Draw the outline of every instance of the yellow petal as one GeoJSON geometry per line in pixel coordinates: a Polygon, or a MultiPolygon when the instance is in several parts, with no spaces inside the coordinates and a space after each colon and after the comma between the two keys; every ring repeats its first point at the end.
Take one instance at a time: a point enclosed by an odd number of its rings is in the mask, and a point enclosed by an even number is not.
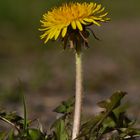
{"type": "Polygon", "coordinates": [[[101,6],[101,4],[97,5],[97,6],[93,12],[95,13],[96,12],[100,10],[101,6]]]}
{"type": "Polygon", "coordinates": [[[49,31],[49,33],[46,32],[47,36],[46,40],[45,41],[46,44],[50,38],[51,40],[54,36],[54,31],[49,31]]]}
{"type": "Polygon", "coordinates": [[[52,39],[55,35],[55,30],[52,30],[50,34],[50,39],[52,39]]]}
{"type": "Polygon", "coordinates": [[[92,2],[90,2],[89,5],[89,7],[93,7],[94,3],[92,2]]]}
{"type": "Polygon", "coordinates": [[[61,30],[57,30],[55,34],[54,40],[55,39],[56,40],[57,39],[59,35],[61,30]]]}
{"type": "Polygon", "coordinates": [[[100,17],[105,17],[108,13],[107,11],[106,13],[99,16],[100,17]]]}
{"type": "Polygon", "coordinates": [[[101,20],[103,18],[92,16],[91,19],[96,20],[101,20]]]}
{"type": "Polygon", "coordinates": [[[46,35],[47,37],[48,33],[46,32],[40,36],[41,39],[45,38],[46,35]]]}
{"type": "Polygon", "coordinates": [[[97,5],[95,2],[91,8],[93,8],[94,9],[97,5]]]}
{"type": "Polygon", "coordinates": [[[108,18],[105,18],[106,21],[110,21],[112,19],[108,18]]]}
{"type": "Polygon", "coordinates": [[[84,20],[80,20],[81,23],[85,25],[87,25],[87,24],[84,20]]]}
{"type": "Polygon", "coordinates": [[[75,21],[72,21],[71,24],[72,28],[75,29],[76,29],[76,25],[75,21]]]}
{"type": "Polygon", "coordinates": [[[62,31],[62,37],[64,37],[66,35],[67,31],[67,27],[64,27],[62,31]]]}
{"type": "Polygon", "coordinates": [[[49,37],[48,35],[44,43],[47,43],[49,39],[49,37]]]}
{"type": "Polygon", "coordinates": [[[93,23],[98,26],[101,26],[99,23],[94,20],[93,19],[93,23]]]}
{"type": "Polygon", "coordinates": [[[105,9],[105,7],[102,8],[102,9],[97,12],[97,14],[98,14],[104,11],[105,9]]]}
{"type": "Polygon", "coordinates": [[[81,24],[77,19],[76,21],[75,21],[77,26],[80,31],[84,30],[83,29],[82,25],[81,24]]]}
{"type": "Polygon", "coordinates": [[[90,23],[93,22],[93,19],[88,18],[84,18],[83,20],[90,23]]]}

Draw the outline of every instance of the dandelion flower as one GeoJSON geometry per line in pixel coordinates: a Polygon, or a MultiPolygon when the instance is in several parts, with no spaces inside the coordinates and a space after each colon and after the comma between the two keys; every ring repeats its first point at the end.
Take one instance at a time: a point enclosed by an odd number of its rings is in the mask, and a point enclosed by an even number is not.
{"type": "Polygon", "coordinates": [[[64,44],[64,48],[69,45],[72,48],[77,48],[78,45],[83,46],[88,46],[88,42],[87,40],[89,36],[89,32],[93,32],[92,33],[96,39],[95,33],[94,35],[93,31],[89,28],[89,26],[94,25],[101,26],[100,23],[101,22],[105,22],[109,20],[110,19],[106,17],[108,13],[103,11],[106,9],[100,4],[99,4],[92,2],[88,3],[84,2],[85,3],[81,3],[75,2],[77,3],[73,3],[63,4],[62,6],[54,8],[43,15],[43,19],[40,21],[42,25],[40,31],[43,31],[43,33],[40,38],[45,40],[44,44],[45,43],[52,39],[57,40],[58,38],[62,40],[64,44]]]}

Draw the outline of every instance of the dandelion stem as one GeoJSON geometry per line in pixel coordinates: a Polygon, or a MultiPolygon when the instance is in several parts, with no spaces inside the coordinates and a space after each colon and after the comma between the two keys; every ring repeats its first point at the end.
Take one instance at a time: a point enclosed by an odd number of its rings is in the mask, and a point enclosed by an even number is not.
{"type": "Polygon", "coordinates": [[[83,93],[82,88],[82,57],[81,50],[80,52],[76,52],[76,86],[75,101],[75,105],[74,116],[73,129],[72,136],[72,140],[73,140],[78,136],[80,127],[81,110],[82,108],[81,109],[82,103],[82,91],[83,93]]]}

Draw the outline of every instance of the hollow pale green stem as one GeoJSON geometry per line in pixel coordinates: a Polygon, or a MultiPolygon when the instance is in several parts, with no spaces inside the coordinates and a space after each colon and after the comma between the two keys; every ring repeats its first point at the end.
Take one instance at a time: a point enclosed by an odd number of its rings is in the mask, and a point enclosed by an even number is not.
{"type": "Polygon", "coordinates": [[[82,83],[82,56],[81,52],[77,52],[79,53],[76,53],[76,88],[75,99],[75,103],[74,118],[73,127],[72,136],[72,140],[73,140],[78,136],[80,127],[81,110],[82,106],[82,94],[83,90],[82,83]]]}

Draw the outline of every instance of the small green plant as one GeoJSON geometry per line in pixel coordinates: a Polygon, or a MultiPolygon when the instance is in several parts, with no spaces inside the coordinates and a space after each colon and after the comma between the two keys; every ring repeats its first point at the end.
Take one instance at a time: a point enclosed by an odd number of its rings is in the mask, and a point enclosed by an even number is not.
{"type": "MultiPolygon", "coordinates": [[[[100,107],[104,110],[95,116],[90,116],[88,120],[86,122],[82,121],[82,125],[81,125],[79,134],[75,140],[131,140],[129,139],[134,140],[140,136],[140,129],[136,128],[135,127],[135,121],[130,119],[126,114],[127,108],[125,104],[121,104],[121,101],[126,94],[126,92],[117,91],[109,99],[99,102],[98,105],[100,107]]],[[[73,97],[70,100],[64,101],[55,109],[54,110],[55,112],[61,114],[61,117],[60,117],[54,121],[47,133],[40,129],[42,128],[33,128],[32,126],[32,122],[31,120],[27,120],[26,115],[26,111],[24,111],[24,116],[25,117],[18,116],[15,112],[9,113],[3,110],[0,110],[0,120],[1,120],[7,123],[12,126],[10,131],[8,132],[0,132],[0,140],[71,140],[72,134],[72,119],[75,101],[73,97]]],[[[24,110],[25,110],[26,107],[24,103],[24,105],[24,110]]]]}

